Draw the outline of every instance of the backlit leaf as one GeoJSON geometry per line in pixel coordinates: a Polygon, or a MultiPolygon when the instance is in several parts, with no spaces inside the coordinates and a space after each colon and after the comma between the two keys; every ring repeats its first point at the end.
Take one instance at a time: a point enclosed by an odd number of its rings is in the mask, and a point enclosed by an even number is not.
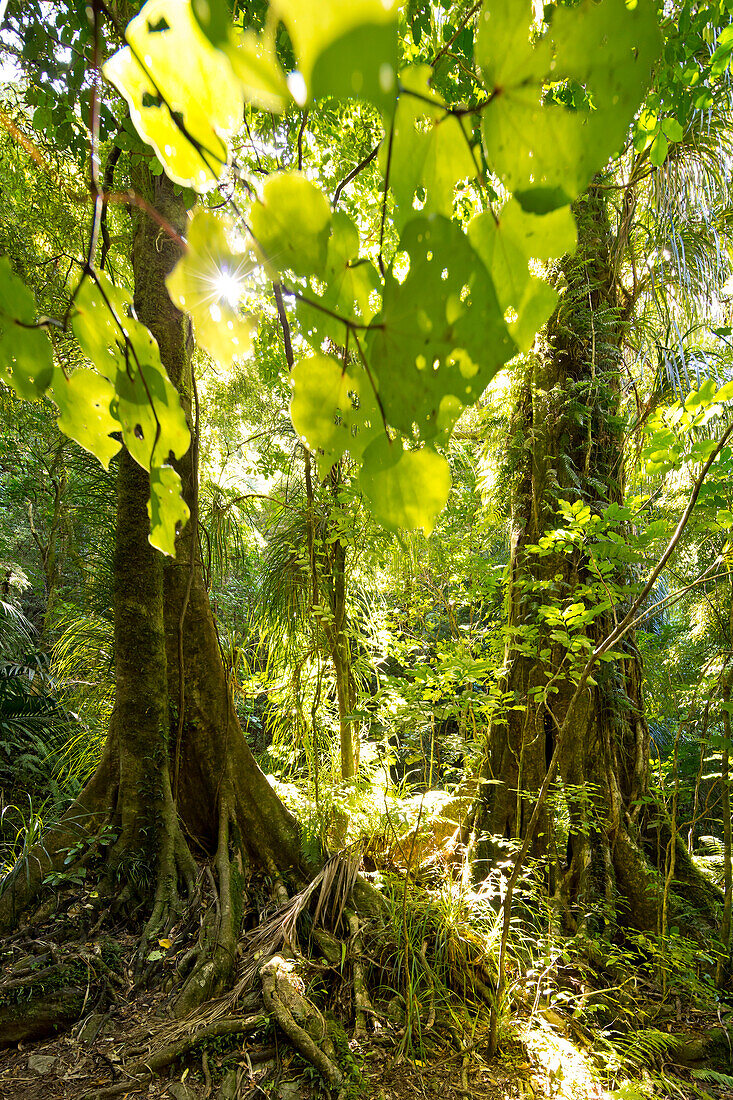
{"type": "Polygon", "coordinates": [[[371,325],[368,357],[388,423],[410,437],[415,423],[425,441],[451,430],[464,406],[476,401],[500,367],[517,352],[507,330],[490,276],[458,224],[436,215],[429,218],[415,218],[407,224],[400,240],[398,256],[405,251],[409,257],[409,274],[400,284],[393,269],[387,274],[382,311],[371,325]]]}
{"type": "Polygon", "coordinates": [[[242,89],[224,53],[214,48],[204,34],[192,12],[189,0],[149,0],[138,16],[129,23],[126,32],[127,45],[112,56],[102,70],[128,102],[131,118],[140,136],[152,146],[171,179],[200,191],[205,190],[217,180],[228,160],[227,135],[240,126],[243,113],[242,89]]]}
{"type": "Polygon", "coordinates": [[[429,86],[430,66],[417,66],[403,70],[400,74],[401,91],[394,120],[391,140],[383,142],[380,152],[380,164],[385,174],[389,160],[389,181],[395,196],[395,221],[400,226],[414,215],[413,202],[417,189],[424,188],[425,194],[421,212],[452,215],[455,185],[459,180],[473,178],[476,174],[476,167],[462,122],[446,111],[443,99],[429,86]]]}
{"type": "Polygon", "coordinates": [[[426,536],[433,530],[437,517],[447,502],[451,486],[450,468],[446,460],[427,446],[419,450],[405,451],[399,439],[391,440],[381,433],[366,449],[363,456],[360,485],[374,515],[382,525],[391,530],[402,528],[409,530],[422,528],[426,536]]]}
{"type": "Polygon", "coordinates": [[[397,54],[397,5],[395,0],[328,0],[306,3],[301,0],[271,0],[271,11],[287,26],[300,70],[312,99],[326,96],[367,98],[379,104],[392,101],[396,84],[397,54]]]}
{"type": "Polygon", "coordinates": [[[150,472],[150,483],[151,493],[148,505],[148,513],[150,520],[150,531],[149,540],[151,544],[165,554],[171,556],[175,556],[175,538],[177,530],[186,523],[190,515],[188,507],[182,497],[181,490],[181,480],[177,472],[170,465],[154,466],[150,472]]]}
{"type": "Polygon", "coordinates": [[[72,328],[83,350],[102,375],[112,384],[114,395],[110,408],[112,415],[118,419],[128,451],[144,469],[167,461],[170,452],[180,459],[187,450],[190,442],[188,426],[176,389],[170,381],[161,362],[158,346],[149,330],[133,316],[132,295],[122,287],[116,287],[100,272],[96,281],[86,279],[75,300],[72,328]]]}
{"type": "Polygon", "coordinates": [[[623,144],[632,116],[643,98],[659,48],[660,39],[654,7],[650,0],[640,0],[631,10],[623,0],[586,1],[575,8],[555,7],[549,32],[536,42],[533,9],[530,0],[487,0],[479,17],[476,59],[483,72],[491,98],[483,113],[483,134],[487,157],[495,172],[526,209],[539,213],[570,203],[623,144]],[[555,102],[547,102],[547,85],[553,84],[555,102]]]}
{"type": "Polygon", "coordinates": [[[469,224],[468,233],[471,244],[486,266],[491,275],[502,312],[511,311],[515,318],[507,321],[508,329],[519,349],[525,352],[531,345],[537,331],[551,314],[558,299],[558,294],[547,282],[531,273],[530,260],[546,261],[574,251],[577,241],[575,222],[568,206],[542,216],[525,212],[515,200],[509,200],[496,218],[490,211],[479,215],[469,224]]]}
{"type": "Polygon", "coordinates": [[[289,270],[300,276],[323,276],[327,257],[331,218],[330,207],[322,191],[299,173],[281,173],[269,177],[264,186],[261,202],[254,204],[250,213],[250,223],[255,241],[261,256],[267,267],[277,272],[289,270]]]}
{"type": "Polygon", "coordinates": [[[13,272],[7,257],[0,257],[0,379],[9,384],[19,397],[29,400],[40,398],[50,384],[54,372],[51,345],[47,332],[41,328],[32,327],[36,320],[36,306],[33,294],[13,272]]]}
{"type": "Polygon", "coordinates": [[[232,31],[229,41],[224,49],[234,72],[241,84],[245,98],[256,106],[264,110],[280,112],[291,99],[285,75],[277,60],[275,45],[273,35],[267,32],[259,36],[250,30],[243,33],[232,31]]]}
{"type": "Polygon", "coordinates": [[[332,215],[331,232],[328,242],[326,265],[322,280],[325,289],[320,295],[311,288],[306,296],[317,304],[311,305],[306,301],[298,303],[298,315],[306,337],[314,349],[319,350],[325,338],[342,347],[346,342],[346,326],[339,318],[361,325],[367,325],[373,317],[374,310],[371,299],[381,285],[374,264],[359,256],[359,233],[351,219],[341,211],[332,215]]]}
{"type": "Polygon", "coordinates": [[[370,382],[361,366],[345,368],[332,357],[317,355],[297,363],[291,373],[293,392],[290,405],[291,418],[296,431],[307,443],[316,456],[320,477],[324,479],[332,465],[348,450],[354,458],[359,458],[367,444],[383,427],[370,382]]]}
{"type": "Polygon", "coordinates": [[[233,228],[229,219],[223,219],[199,207],[189,225],[187,236],[188,249],[166,281],[169,293],[175,304],[192,316],[197,343],[222,364],[229,364],[234,357],[247,353],[250,348],[250,324],[239,316],[237,303],[244,290],[244,281],[251,269],[245,255],[233,253],[226,236],[233,228]]]}
{"type": "Polygon", "coordinates": [[[119,422],[110,414],[110,405],[114,397],[114,389],[109,381],[95,371],[85,368],[79,368],[67,379],[61,371],[55,372],[51,388],[51,395],[59,410],[58,425],[60,430],[97,458],[106,470],[110,461],[120,448],[120,441],[111,438],[111,433],[120,429],[119,422]]]}

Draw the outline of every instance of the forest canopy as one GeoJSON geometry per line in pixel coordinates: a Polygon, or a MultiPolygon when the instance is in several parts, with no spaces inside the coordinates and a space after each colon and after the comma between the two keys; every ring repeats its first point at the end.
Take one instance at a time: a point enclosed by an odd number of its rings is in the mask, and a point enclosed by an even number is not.
{"type": "Polygon", "coordinates": [[[100,1096],[169,1088],[174,1096],[289,1096],[280,1042],[294,1050],[298,1095],[405,1095],[438,1073],[446,1095],[513,1095],[512,1075],[535,1096],[730,1096],[732,848],[730,790],[733,502],[730,1],[584,0],[580,3],[287,0],[92,0],[61,6],[0,4],[0,809],[1,1045],[41,1042],[40,1055],[9,1049],[0,1067],[19,1097],[40,1095],[100,1096]],[[97,1027],[73,1066],[58,1033],[84,1034],[97,1027]]]}

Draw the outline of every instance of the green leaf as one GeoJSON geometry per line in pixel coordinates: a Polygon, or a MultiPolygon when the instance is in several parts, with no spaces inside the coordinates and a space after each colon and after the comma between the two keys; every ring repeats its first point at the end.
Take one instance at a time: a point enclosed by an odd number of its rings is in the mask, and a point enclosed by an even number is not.
{"type": "Polygon", "coordinates": [[[225,54],[212,46],[202,31],[187,0],[149,0],[138,16],[128,24],[126,32],[127,45],[112,56],[103,67],[104,74],[127,100],[132,120],[140,136],[152,146],[171,180],[203,192],[218,179],[230,156],[225,136],[240,127],[243,114],[242,89],[225,54]]]}
{"type": "Polygon", "coordinates": [[[149,330],[133,316],[132,295],[121,287],[116,287],[101,273],[94,280],[87,278],[76,296],[72,327],[81,347],[100,373],[112,383],[115,394],[109,410],[120,423],[126,448],[144,469],[167,461],[170,453],[179,458],[185,454],[190,443],[189,430],[177,391],[168,378],[160,359],[158,346],[149,330]]]}
{"type": "Polygon", "coordinates": [[[664,133],[660,130],[655,137],[652,143],[649,156],[651,165],[655,167],[661,167],[664,163],[666,159],[668,151],[668,142],[664,133]]]}
{"type": "Polygon", "coordinates": [[[664,133],[670,142],[682,142],[684,135],[682,126],[676,118],[667,118],[662,121],[661,126],[664,133]]]}
{"type": "Polygon", "coordinates": [[[177,530],[187,522],[190,514],[189,509],[182,497],[182,484],[178,473],[170,465],[154,466],[150,472],[151,495],[148,504],[148,513],[150,520],[149,542],[163,553],[170,556],[175,556],[175,538],[177,530]]]}
{"type": "Polygon", "coordinates": [[[292,172],[272,175],[265,181],[261,202],[254,204],[250,213],[250,224],[257,248],[263,261],[268,268],[277,272],[289,270],[300,276],[323,276],[327,258],[331,219],[330,207],[322,192],[301,174],[292,172]]]}
{"type": "Polygon", "coordinates": [[[333,358],[321,354],[296,363],[291,373],[293,392],[290,405],[290,414],[295,430],[315,454],[321,479],[325,478],[332,465],[348,450],[357,459],[382,425],[371,385],[364,371],[359,367],[345,368],[333,358]]]}
{"type": "Polygon", "coordinates": [[[291,99],[285,75],[277,60],[273,25],[260,36],[251,31],[239,32],[232,31],[229,43],[224,48],[233,70],[240,82],[246,99],[262,110],[280,112],[291,99]]]}
{"type": "Polygon", "coordinates": [[[192,12],[198,26],[212,45],[217,48],[222,48],[228,43],[230,30],[232,23],[232,16],[227,0],[192,0],[191,5],[192,12]]]}
{"type": "Polygon", "coordinates": [[[244,281],[252,268],[246,256],[232,252],[226,235],[234,230],[231,221],[199,207],[188,226],[187,238],[188,250],[165,281],[173,302],[192,316],[197,343],[223,365],[229,364],[236,356],[246,354],[250,349],[251,325],[239,316],[237,304],[244,291],[244,281]]]}
{"type": "Polygon", "coordinates": [[[641,0],[630,11],[623,0],[604,0],[600,3],[586,2],[574,8],[554,7],[551,30],[536,41],[531,0],[487,0],[479,17],[476,56],[491,98],[483,110],[483,135],[487,158],[495,172],[526,209],[541,213],[571,202],[623,144],[632,118],[643,98],[659,48],[660,38],[653,3],[641,0]],[[546,102],[546,87],[552,84],[555,102],[546,102]]]}
{"type": "Polygon", "coordinates": [[[366,98],[381,106],[393,101],[396,83],[397,57],[397,3],[393,0],[349,0],[348,4],[339,0],[271,0],[270,8],[288,29],[298,63],[298,67],[312,98],[331,96],[342,98],[366,98]]]}
{"type": "Polygon", "coordinates": [[[62,371],[55,372],[51,388],[51,395],[59,410],[58,423],[60,430],[97,458],[104,468],[108,469],[110,460],[120,449],[119,441],[111,438],[111,433],[120,429],[119,421],[110,414],[110,405],[114,398],[114,389],[110,382],[95,371],[85,368],[78,368],[67,380],[62,371]]]}
{"type": "Polygon", "coordinates": [[[324,292],[319,294],[311,288],[307,293],[308,298],[318,305],[309,305],[306,300],[298,303],[297,311],[305,336],[314,349],[319,350],[325,338],[343,346],[347,340],[345,321],[367,326],[375,313],[371,299],[381,286],[376,270],[370,261],[359,258],[359,233],[351,219],[341,211],[332,215],[331,232],[328,242],[326,265],[322,281],[325,286],[324,292]],[[333,317],[331,313],[337,314],[343,321],[333,317]]]}
{"type": "Polygon", "coordinates": [[[429,78],[433,70],[428,66],[417,66],[402,70],[400,74],[400,94],[394,119],[391,139],[384,141],[380,150],[380,164],[385,174],[389,165],[389,182],[395,197],[395,222],[399,227],[416,214],[412,204],[418,188],[426,189],[422,214],[441,213],[450,217],[453,212],[453,198],[456,182],[476,177],[476,167],[463,123],[445,110],[444,100],[430,88],[429,78]]]}
{"type": "Polygon", "coordinates": [[[432,531],[438,515],[447,502],[451,486],[450,469],[446,460],[429,447],[405,452],[400,439],[390,440],[384,435],[379,435],[366,449],[363,455],[360,485],[374,515],[382,525],[391,530],[402,528],[409,530],[422,528],[427,537],[432,531]]]}
{"type": "Polygon", "coordinates": [[[3,256],[0,260],[0,376],[22,399],[33,400],[43,395],[51,382],[54,371],[51,345],[46,329],[31,327],[36,321],[36,306],[33,294],[13,272],[7,257],[3,256]]]}
{"type": "Polygon", "coordinates": [[[496,218],[490,211],[479,215],[468,226],[469,240],[491,275],[500,306],[506,319],[508,310],[517,318],[508,320],[508,329],[520,351],[528,351],[538,330],[551,314],[558,299],[558,294],[548,283],[532,274],[529,266],[531,260],[545,261],[574,252],[577,242],[575,222],[568,206],[542,216],[525,212],[516,200],[509,200],[496,218]]]}
{"type": "Polygon", "coordinates": [[[404,228],[396,260],[399,266],[402,251],[409,256],[409,273],[401,284],[395,276],[395,263],[386,278],[382,311],[372,323],[368,348],[370,365],[388,423],[410,437],[416,424],[425,441],[451,430],[465,405],[475,402],[503,363],[515,354],[516,348],[507,331],[490,276],[458,225],[436,214],[430,218],[415,218],[404,228]]]}

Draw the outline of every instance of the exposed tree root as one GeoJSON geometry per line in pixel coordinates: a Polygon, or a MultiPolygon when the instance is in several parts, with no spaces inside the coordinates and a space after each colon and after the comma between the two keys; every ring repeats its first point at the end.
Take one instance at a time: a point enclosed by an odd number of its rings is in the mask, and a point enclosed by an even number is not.
{"type": "Polygon", "coordinates": [[[316,1007],[304,996],[292,961],[276,954],[261,967],[260,973],[265,1007],[298,1052],[315,1067],[330,1087],[342,1089],[344,1081],[343,1075],[333,1060],[335,1054],[325,1019],[316,1007]]]}
{"type": "Polygon", "coordinates": [[[199,939],[199,946],[189,962],[191,970],[175,1003],[175,1014],[180,1017],[186,1016],[205,1001],[220,994],[230,981],[234,971],[243,907],[241,892],[244,875],[244,858],[241,846],[238,842],[236,825],[231,819],[229,801],[222,797],[219,813],[219,830],[215,864],[218,883],[210,879],[214,892],[214,904],[204,920],[199,939]],[[235,881],[239,886],[239,891],[235,887],[235,881]]]}
{"type": "Polygon", "coordinates": [[[125,1078],[122,1082],[90,1090],[82,1095],[81,1100],[103,1100],[123,1094],[144,1083],[167,1068],[178,1058],[192,1050],[197,1044],[216,1037],[250,1033],[263,1026],[267,1018],[261,1014],[245,1017],[227,1017],[201,1027],[134,1062],[126,1064],[122,1068],[125,1078]]]}
{"type": "Polygon", "coordinates": [[[68,985],[50,992],[43,992],[27,1001],[0,1005],[0,1046],[43,1039],[63,1031],[70,1027],[80,1018],[84,1007],[86,987],[77,985],[68,985]]]}
{"type": "Polygon", "coordinates": [[[354,1033],[354,1039],[362,1039],[366,1034],[366,1014],[373,1015],[374,1011],[368,993],[364,974],[363,955],[363,945],[359,920],[357,915],[350,910],[346,910],[346,915],[351,935],[351,951],[353,978],[355,1020],[354,1033]]]}

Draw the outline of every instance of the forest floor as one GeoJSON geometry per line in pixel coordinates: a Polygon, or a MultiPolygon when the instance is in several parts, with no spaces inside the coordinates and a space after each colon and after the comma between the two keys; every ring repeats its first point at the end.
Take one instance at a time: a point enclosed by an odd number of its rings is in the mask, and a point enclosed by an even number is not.
{"type": "MultiPolygon", "coordinates": [[[[733,1076],[724,1081],[726,1069],[731,1074],[730,1055],[687,1066],[652,1057],[648,1067],[619,1064],[615,1074],[603,1073],[600,1052],[581,1039],[579,1026],[572,1027],[570,1018],[552,1008],[529,1011],[520,1008],[506,1021],[500,1054],[489,1060],[487,1020],[483,1013],[472,1021],[464,1018],[462,1050],[450,1052],[450,1042],[437,1026],[421,1056],[399,1057],[401,1029],[385,1010],[375,1028],[362,1040],[349,1042],[350,1054],[362,1077],[348,1089],[349,1100],[402,1100],[439,1097],[443,1100],[514,1100],[646,1100],[653,1097],[680,1100],[722,1100],[733,1097],[733,1076]]],[[[266,1026],[258,1033],[210,1040],[196,1046],[161,1073],[139,1083],[130,1079],[125,1068],[133,1051],[155,1051],[176,1028],[179,1035],[188,1022],[172,1023],[162,991],[132,991],[132,981],[106,1004],[91,993],[80,1020],[67,1032],[41,1041],[18,1043],[0,1052],[0,1100],[96,1100],[97,1096],[147,1097],[151,1100],[321,1100],[328,1095],[314,1071],[292,1049],[274,1027],[266,1026]]],[[[686,1017],[686,1036],[703,1036],[718,1020],[686,1017]]],[[[124,952],[135,949],[133,936],[122,934],[118,942],[124,952]]]]}
{"type": "MultiPolygon", "coordinates": [[[[546,959],[512,963],[511,1000],[501,1022],[499,1054],[488,1057],[490,962],[472,924],[457,922],[454,961],[460,967],[447,986],[414,994],[413,1035],[396,988],[370,988],[373,1009],[366,1034],[354,1038],[352,960],[347,940],[340,940],[336,960],[297,958],[302,993],[343,1025],[337,1061],[350,1078],[342,1100],[466,1100],[733,1100],[733,1001],[699,978],[709,968],[698,945],[688,944],[684,971],[669,969],[661,987],[656,977],[662,961],[647,937],[614,945],[623,957],[623,982],[605,982],[575,955],[571,942],[557,940],[546,959]],[[483,974],[483,997],[472,998],[469,983],[483,974]]],[[[225,1009],[253,1021],[244,1033],[201,1037],[203,1029],[222,1017],[208,1005],[182,1020],[173,1020],[168,992],[189,944],[182,935],[152,943],[142,975],[136,961],[140,932],[134,921],[99,916],[93,884],[64,881],[49,890],[32,920],[0,945],[0,1029],[8,1045],[0,1049],[0,1100],[109,1100],[113,1097],[145,1097],[158,1100],[324,1100],[328,1094],[317,1072],[290,1046],[252,989],[225,1009]],[[76,1000],[64,1023],[47,1009],[46,1039],[17,1041],[11,1037],[14,1019],[34,1001],[62,1004],[72,985],[76,1000]],[[181,1052],[141,1080],[141,1067],[164,1048],[181,1052]]],[[[400,927],[413,911],[420,919],[412,952],[423,957],[429,931],[442,936],[453,917],[441,908],[431,926],[425,918],[441,889],[407,888],[408,868],[400,865],[400,850],[419,851],[420,859],[432,856],[446,838],[428,822],[417,846],[411,833],[390,857],[398,873],[400,927]]],[[[373,960],[375,982],[379,982],[380,943],[371,943],[364,957],[373,960]]],[[[463,901],[473,921],[480,896],[469,894],[463,901]]]]}

